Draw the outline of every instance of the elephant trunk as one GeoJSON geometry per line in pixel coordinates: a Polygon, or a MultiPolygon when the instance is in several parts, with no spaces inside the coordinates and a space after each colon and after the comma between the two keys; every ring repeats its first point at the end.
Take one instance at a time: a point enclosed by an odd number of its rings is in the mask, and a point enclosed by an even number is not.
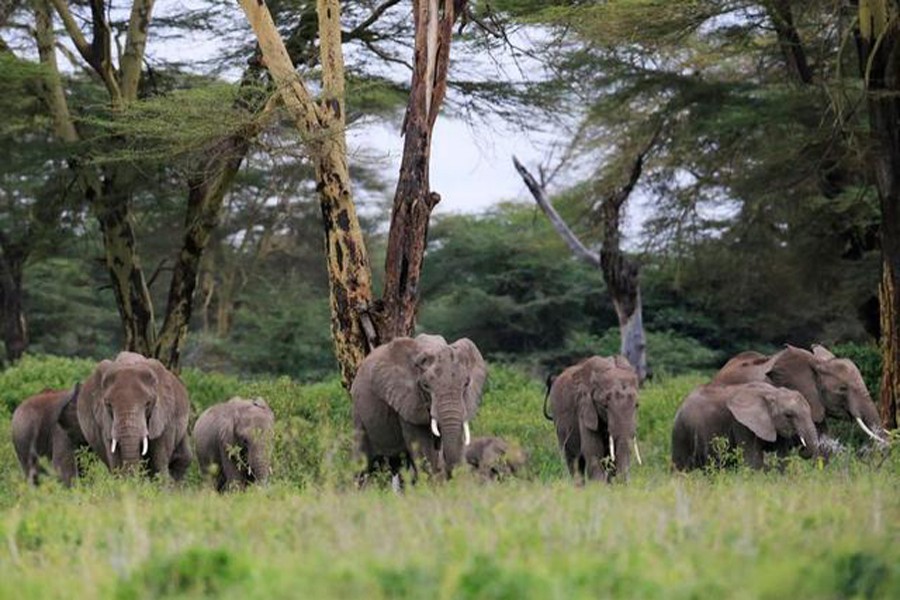
{"type": "Polygon", "coordinates": [[[870,397],[866,395],[849,404],[849,411],[851,416],[859,427],[870,437],[879,442],[888,443],[882,427],[880,417],[876,408],[870,397]]]}
{"type": "Polygon", "coordinates": [[[801,445],[799,452],[800,456],[805,459],[809,459],[820,454],[818,433],[814,423],[807,426],[798,427],[798,434],[801,445]]]}
{"type": "Polygon", "coordinates": [[[461,394],[449,394],[441,397],[436,401],[437,418],[440,436],[441,450],[445,475],[449,478],[453,469],[463,458],[466,439],[464,416],[464,410],[459,400],[461,394]]]}
{"type": "Polygon", "coordinates": [[[249,480],[260,484],[266,484],[271,470],[266,445],[260,441],[253,441],[248,446],[247,459],[249,480]]]}
{"type": "Polygon", "coordinates": [[[615,453],[614,458],[616,480],[623,482],[627,482],[630,468],[633,440],[633,436],[619,435],[621,436],[611,436],[612,444],[615,453]]]}
{"type": "Polygon", "coordinates": [[[147,456],[149,449],[149,442],[147,425],[144,419],[139,417],[128,416],[113,426],[111,439],[109,443],[109,454],[111,458],[111,466],[128,470],[134,470],[141,462],[143,457],[147,456]]]}

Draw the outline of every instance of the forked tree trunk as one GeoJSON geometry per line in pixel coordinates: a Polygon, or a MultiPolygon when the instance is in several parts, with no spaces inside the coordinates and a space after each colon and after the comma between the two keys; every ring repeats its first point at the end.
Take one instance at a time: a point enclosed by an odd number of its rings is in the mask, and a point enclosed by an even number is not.
{"type": "Polygon", "coordinates": [[[362,360],[371,348],[398,335],[407,335],[413,331],[420,273],[430,212],[439,198],[429,190],[428,175],[431,132],[445,92],[450,36],[460,0],[417,0],[412,3],[417,35],[412,91],[404,127],[406,139],[400,177],[394,203],[387,255],[384,299],[376,304],[373,300],[369,260],[351,194],[345,142],[344,65],[341,45],[340,8],[339,0],[317,0],[323,84],[322,100],[315,102],[295,70],[265,4],[251,0],[239,0],[261,47],[266,65],[281,92],[281,96],[302,138],[308,141],[315,168],[317,187],[323,218],[331,304],[332,336],[344,386],[349,387],[362,360]]]}
{"type": "Polygon", "coordinates": [[[659,133],[658,129],[651,140],[635,159],[628,182],[608,198],[603,199],[599,207],[603,230],[603,236],[600,254],[590,250],[581,242],[556,211],[547,197],[543,184],[538,182],[517,159],[513,158],[514,165],[539,206],[548,217],[555,230],[563,239],[576,257],[600,270],[612,300],[619,324],[620,334],[620,353],[625,356],[634,368],[641,383],[647,378],[646,339],[643,324],[638,265],[622,251],[620,225],[622,207],[640,178],[642,171],[644,158],[654,145],[659,133]]]}
{"type": "Polygon", "coordinates": [[[445,94],[452,30],[456,17],[454,2],[448,0],[413,0],[415,39],[414,68],[403,130],[405,140],[399,178],[394,198],[385,266],[385,284],[380,310],[374,312],[377,339],[370,341],[374,345],[385,343],[398,336],[408,336],[414,333],[420,278],[427,241],[428,222],[432,211],[441,198],[430,189],[429,177],[432,131],[445,94]]]}
{"type": "Polygon", "coordinates": [[[900,29],[897,22],[900,17],[900,3],[895,0],[860,0],[857,39],[860,67],[864,79],[872,140],[872,159],[881,209],[881,237],[883,273],[879,296],[880,300],[883,366],[880,405],[883,426],[896,429],[898,417],[898,400],[900,393],[900,300],[898,285],[900,278],[900,29]]]}

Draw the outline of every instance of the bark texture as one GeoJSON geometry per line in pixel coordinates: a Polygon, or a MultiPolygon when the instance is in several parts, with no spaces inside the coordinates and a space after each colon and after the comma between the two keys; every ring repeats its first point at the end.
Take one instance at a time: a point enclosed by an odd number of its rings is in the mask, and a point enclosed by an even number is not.
{"type": "Polygon", "coordinates": [[[884,427],[896,429],[898,417],[898,399],[900,391],[900,298],[897,284],[900,280],[900,3],[896,0],[860,0],[857,39],[860,67],[864,80],[872,141],[871,162],[874,170],[881,211],[881,238],[883,273],[879,297],[880,303],[883,364],[881,387],[880,410],[884,427]]]}
{"type": "Polygon", "coordinates": [[[2,316],[3,339],[6,353],[6,360],[10,362],[17,361],[24,353],[28,344],[28,339],[25,315],[22,304],[23,290],[23,282],[22,275],[27,253],[26,245],[13,243],[0,233],[0,309],[2,316]]]}
{"type": "Polygon", "coordinates": [[[386,343],[395,337],[411,335],[414,331],[421,271],[424,258],[430,214],[441,197],[430,189],[429,174],[432,131],[445,95],[452,29],[458,14],[451,0],[414,0],[415,46],[414,67],[403,129],[405,139],[398,183],[394,196],[385,267],[385,282],[382,300],[375,314],[377,337],[373,344],[386,343]]]}
{"type": "Polygon", "coordinates": [[[323,219],[330,294],[332,335],[344,385],[349,387],[358,366],[368,351],[368,342],[360,317],[361,311],[370,305],[372,296],[369,260],[352,198],[345,139],[344,72],[341,44],[340,7],[338,0],[317,0],[320,42],[320,58],[323,69],[323,96],[320,103],[315,102],[296,71],[266,5],[254,0],[239,1],[255,33],[266,65],[280,92],[281,98],[302,138],[307,141],[314,166],[318,193],[323,219]]]}

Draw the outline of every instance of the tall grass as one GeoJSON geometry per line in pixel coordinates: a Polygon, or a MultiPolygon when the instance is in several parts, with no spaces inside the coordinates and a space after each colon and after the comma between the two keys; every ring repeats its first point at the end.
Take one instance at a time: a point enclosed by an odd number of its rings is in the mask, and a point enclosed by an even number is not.
{"type": "MultiPolygon", "coordinates": [[[[447,484],[420,484],[399,497],[383,487],[353,489],[348,399],[336,380],[304,387],[287,379],[250,381],[192,372],[183,375],[197,409],[235,394],[266,396],[276,412],[278,425],[274,482],[267,488],[217,496],[193,470],[184,485],[115,478],[94,460],[85,459],[85,477],[70,491],[52,483],[29,489],[17,467],[6,427],[0,437],[0,598],[145,598],[170,597],[265,598],[585,598],[608,597],[673,598],[844,598],[897,597],[900,592],[900,501],[897,490],[900,461],[894,455],[876,465],[845,454],[826,466],[794,459],[783,474],[740,471],[672,475],[668,468],[669,427],[677,404],[701,378],[682,377],[649,385],[641,394],[639,433],[646,466],[634,468],[629,485],[573,487],[556,451],[554,430],[541,414],[543,386],[511,368],[493,367],[474,433],[503,435],[520,443],[529,453],[530,465],[524,479],[485,486],[463,472],[447,484]]],[[[47,361],[32,359],[0,376],[7,390],[34,378],[23,371],[46,367],[47,361]]]]}

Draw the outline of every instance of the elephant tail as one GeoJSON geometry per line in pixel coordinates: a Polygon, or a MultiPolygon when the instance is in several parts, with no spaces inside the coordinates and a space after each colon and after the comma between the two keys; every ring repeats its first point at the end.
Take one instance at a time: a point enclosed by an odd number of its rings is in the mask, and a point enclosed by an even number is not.
{"type": "Polygon", "coordinates": [[[544,401],[543,406],[543,414],[546,419],[553,422],[553,416],[549,413],[548,408],[548,401],[550,392],[553,384],[557,376],[553,374],[549,374],[546,379],[546,388],[544,401]]]}

